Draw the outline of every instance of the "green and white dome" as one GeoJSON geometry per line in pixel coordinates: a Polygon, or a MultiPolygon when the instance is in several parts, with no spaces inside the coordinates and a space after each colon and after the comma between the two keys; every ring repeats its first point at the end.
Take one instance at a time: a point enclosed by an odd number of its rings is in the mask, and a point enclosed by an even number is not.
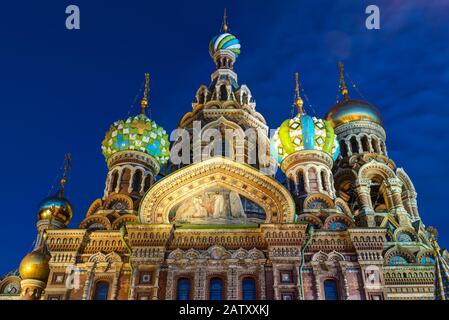
{"type": "Polygon", "coordinates": [[[169,148],[169,143],[168,136],[165,130],[144,114],[138,114],[140,115],[132,116],[125,120],[120,120],[113,123],[106,135],[102,143],[102,152],[107,161],[109,157],[118,152],[134,150],[146,153],[151,156],[161,164],[165,164],[168,160],[170,155],[169,148]]]}
{"type": "Polygon", "coordinates": [[[293,118],[285,120],[282,124],[276,131],[271,140],[271,154],[279,164],[289,155],[295,152],[306,150],[320,150],[330,155],[334,160],[338,157],[339,151],[339,144],[331,124],[327,121],[304,114],[299,114],[293,118]]]}

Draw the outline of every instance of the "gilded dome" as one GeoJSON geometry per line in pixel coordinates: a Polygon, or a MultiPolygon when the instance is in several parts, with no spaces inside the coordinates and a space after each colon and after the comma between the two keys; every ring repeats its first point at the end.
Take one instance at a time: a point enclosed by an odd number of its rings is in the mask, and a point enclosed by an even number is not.
{"type": "Polygon", "coordinates": [[[50,256],[40,251],[33,251],[25,256],[22,260],[19,267],[19,272],[22,279],[30,279],[43,281],[47,281],[50,272],[49,263],[50,256]]]}
{"type": "Polygon", "coordinates": [[[366,101],[349,99],[344,99],[338,103],[327,113],[326,118],[332,125],[334,128],[342,124],[354,121],[364,120],[373,122],[382,125],[382,117],[378,109],[374,106],[366,101]]]}
{"type": "Polygon", "coordinates": [[[279,164],[289,155],[295,152],[306,150],[317,150],[322,151],[330,155],[334,160],[338,157],[339,151],[339,144],[331,124],[327,121],[301,113],[291,119],[286,119],[276,131],[271,140],[270,148],[272,155],[279,164]]]}
{"type": "Polygon", "coordinates": [[[102,152],[106,159],[118,152],[133,150],[147,153],[161,164],[165,164],[169,158],[169,145],[168,136],[165,130],[144,114],[141,114],[127,118],[129,119],[116,121],[110,128],[105,137],[102,143],[102,152]]]}
{"type": "Polygon", "coordinates": [[[50,220],[50,218],[58,221],[66,225],[70,222],[73,215],[73,210],[71,205],[69,201],[59,192],[56,195],[46,198],[40,203],[38,210],[38,220],[50,220]]]}
{"type": "Polygon", "coordinates": [[[225,32],[224,32],[212,38],[210,42],[209,43],[209,52],[212,58],[216,52],[220,50],[228,50],[232,52],[237,58],[240,53],[240,49],[241,47],[238,39],[233,35],[229,33],[225,32]]]}

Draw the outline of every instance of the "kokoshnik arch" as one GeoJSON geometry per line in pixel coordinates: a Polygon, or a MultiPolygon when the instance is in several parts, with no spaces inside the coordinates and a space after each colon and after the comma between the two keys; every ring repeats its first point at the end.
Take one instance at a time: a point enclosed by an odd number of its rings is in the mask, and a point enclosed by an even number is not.
{"type": "Polygon", "coordinates": [[[309,115],[304,111],[297,76],[295,102],[297,115],[281,123],[270,142],[266,119],[256,111],[256,104],[248,86],[239,84],[234,65],[241,49],[238,39],[230,33],[225,15],[221,32],[209,42],[209,52],[216,66],[209,85],[201,85],[195,95],[191,110],[181,117],[177,127],[193,135],[195,121],[199,121],[204,129],[237,130],[257,129],[258,144],[251,146],[244,136],[225,146],[221,154],[203,152],[205,145],[199,145],[202,160],[189,165],[170,163],[170,149],[177,147],[177,140],[170,146],[166,131],[147,117],[149,76],[147,75],[140,113],[112,124],[102,143],[102,150],[108,169],[103,196],[93,201],[78,228],[67,228],[73,214],[71,205],[63,193],[70,157],[58,193],[44,200],[39,207],[35,248],[21,261],[19,269],[8,274],[0,282],[0,299],[44,299],[230,299],[433,299],[442,292],[440,286],[435,293],[435,261],[442,258],[433,235],[426,230],[419,214],[416,191],[407,173],[388,157],[385,131],[379,110],[371,103],[350,98],[345,82],[343,68],[340,64],[340,101],[331,107],[324,120],[309,115]],[[282,184],[263,170],[278,163],[287,180],[282,184]],[[263,150],[265,156],[254,163],[248,161],[252,149],[263,150]],[[159,180],[161,167],[166,167],[169,173],[159,180]]]}

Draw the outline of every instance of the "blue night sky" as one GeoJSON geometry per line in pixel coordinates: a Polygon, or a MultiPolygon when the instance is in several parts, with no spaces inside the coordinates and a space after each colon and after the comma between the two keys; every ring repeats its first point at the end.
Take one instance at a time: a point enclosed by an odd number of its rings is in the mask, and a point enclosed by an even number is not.
{"type": "MultiPolygon", "coordinates": [[[[45,1],[3,1],[0,5],[0,103],[2,114],[1,198],[0,275],[17,267],[21,259],[31,248],[36,235],[36,208],[41,199],[47,196],[60,175],[64,154],[71,151],[73,158],[73,166],[66,192],[76,211],[70,226],[77,227],[91,202],[103,194],[106,166],[100,146],[105,133],[112,122],[138,111],[138,102],[130,109],[142,85],[144,72],[151,72],[150,108],[152,118],[169,131],[173,129],[184,113],[191,110],[191,101],[200,84],[208,84],[214,67],[207,50],[209,41],[220,29],[223,7],[228,7],[230,29],[240,40],[243,49],[235,66],[240,82],[248,85],[257,101],[257,110],[263,114],[272,128],[289,116],[293,95],[293,73],[298,70],[312,108],[305,106],[308,112],[323,117],[335,101],[338,81],[337,60],[344,60],[347,71],[366,99],[378,107],[384,116],[389,154],[399,167],[404,167],[417,188],[420,213],[426,225],[434,225],[439,229],[441,246],[449,247],[449,216],[447,208],[448,155],[449,99],[449,1],[362,1],[358,0],[298,1],[170,1],[146,1],[45,1]],[[81,31],[65,30],[65,7],[76,3],[81,9],[81,31]],[[381,30],[365,29],[365,9],[368,4],[378,4],[381,12],[381,30]]],[[[357,93],[351,89],[350,96],[357,98],[357,93]]]]}

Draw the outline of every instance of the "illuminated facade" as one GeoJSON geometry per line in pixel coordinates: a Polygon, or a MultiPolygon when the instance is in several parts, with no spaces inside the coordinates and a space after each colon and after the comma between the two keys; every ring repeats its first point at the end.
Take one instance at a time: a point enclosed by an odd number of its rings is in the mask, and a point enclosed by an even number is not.
{"type": "Polygon", "coordinates": [[[295,104],[298,109],[297,116],[282,122],[270,142],[269,128],[263,116],[256,111],[256,103],[248,87],[240,84],[233,66],[240,52],[240,45],[236,37],[229,33],[225,18],[221,33],[211,40],[208,49],[216,67],[209,86],[201,85],[195,95],[191,111],[186,113],[177,124],[186,134],[170,144],[167,133],[145,114],[148,104],[148,74],[140,114],[115,122],[106,134],[102,146],[108,169],[103,196],[93,201],[78,228],[67,228],[73,214],[70,203],[64,196],[65,173],[58,194],[44,200],[38,212],[37,239],[34,250],[23,259],[18,272],[9,273],[0,282],[1,299],[230,299],[434,299],[434,251],[418,211],[416,190],[407,174],[388,157],[386,135],[378,109],[368,102],[351,99],[345,84],[342,64],[340,68],[341,101],[331,108],[325,120],[307,115],[304,111],[297,78],[295,104]],[[188,150],[187,162],[175,162],[169,153],[188,150]],[[272,169],[277,163],[285,175],[285,184],[276,179],[272,169]],[[234,136],[219,145],[211,132],[223,139],[229,131],[234,136]],[[160,178],[161,167],[169,173],[160,178]]]}

